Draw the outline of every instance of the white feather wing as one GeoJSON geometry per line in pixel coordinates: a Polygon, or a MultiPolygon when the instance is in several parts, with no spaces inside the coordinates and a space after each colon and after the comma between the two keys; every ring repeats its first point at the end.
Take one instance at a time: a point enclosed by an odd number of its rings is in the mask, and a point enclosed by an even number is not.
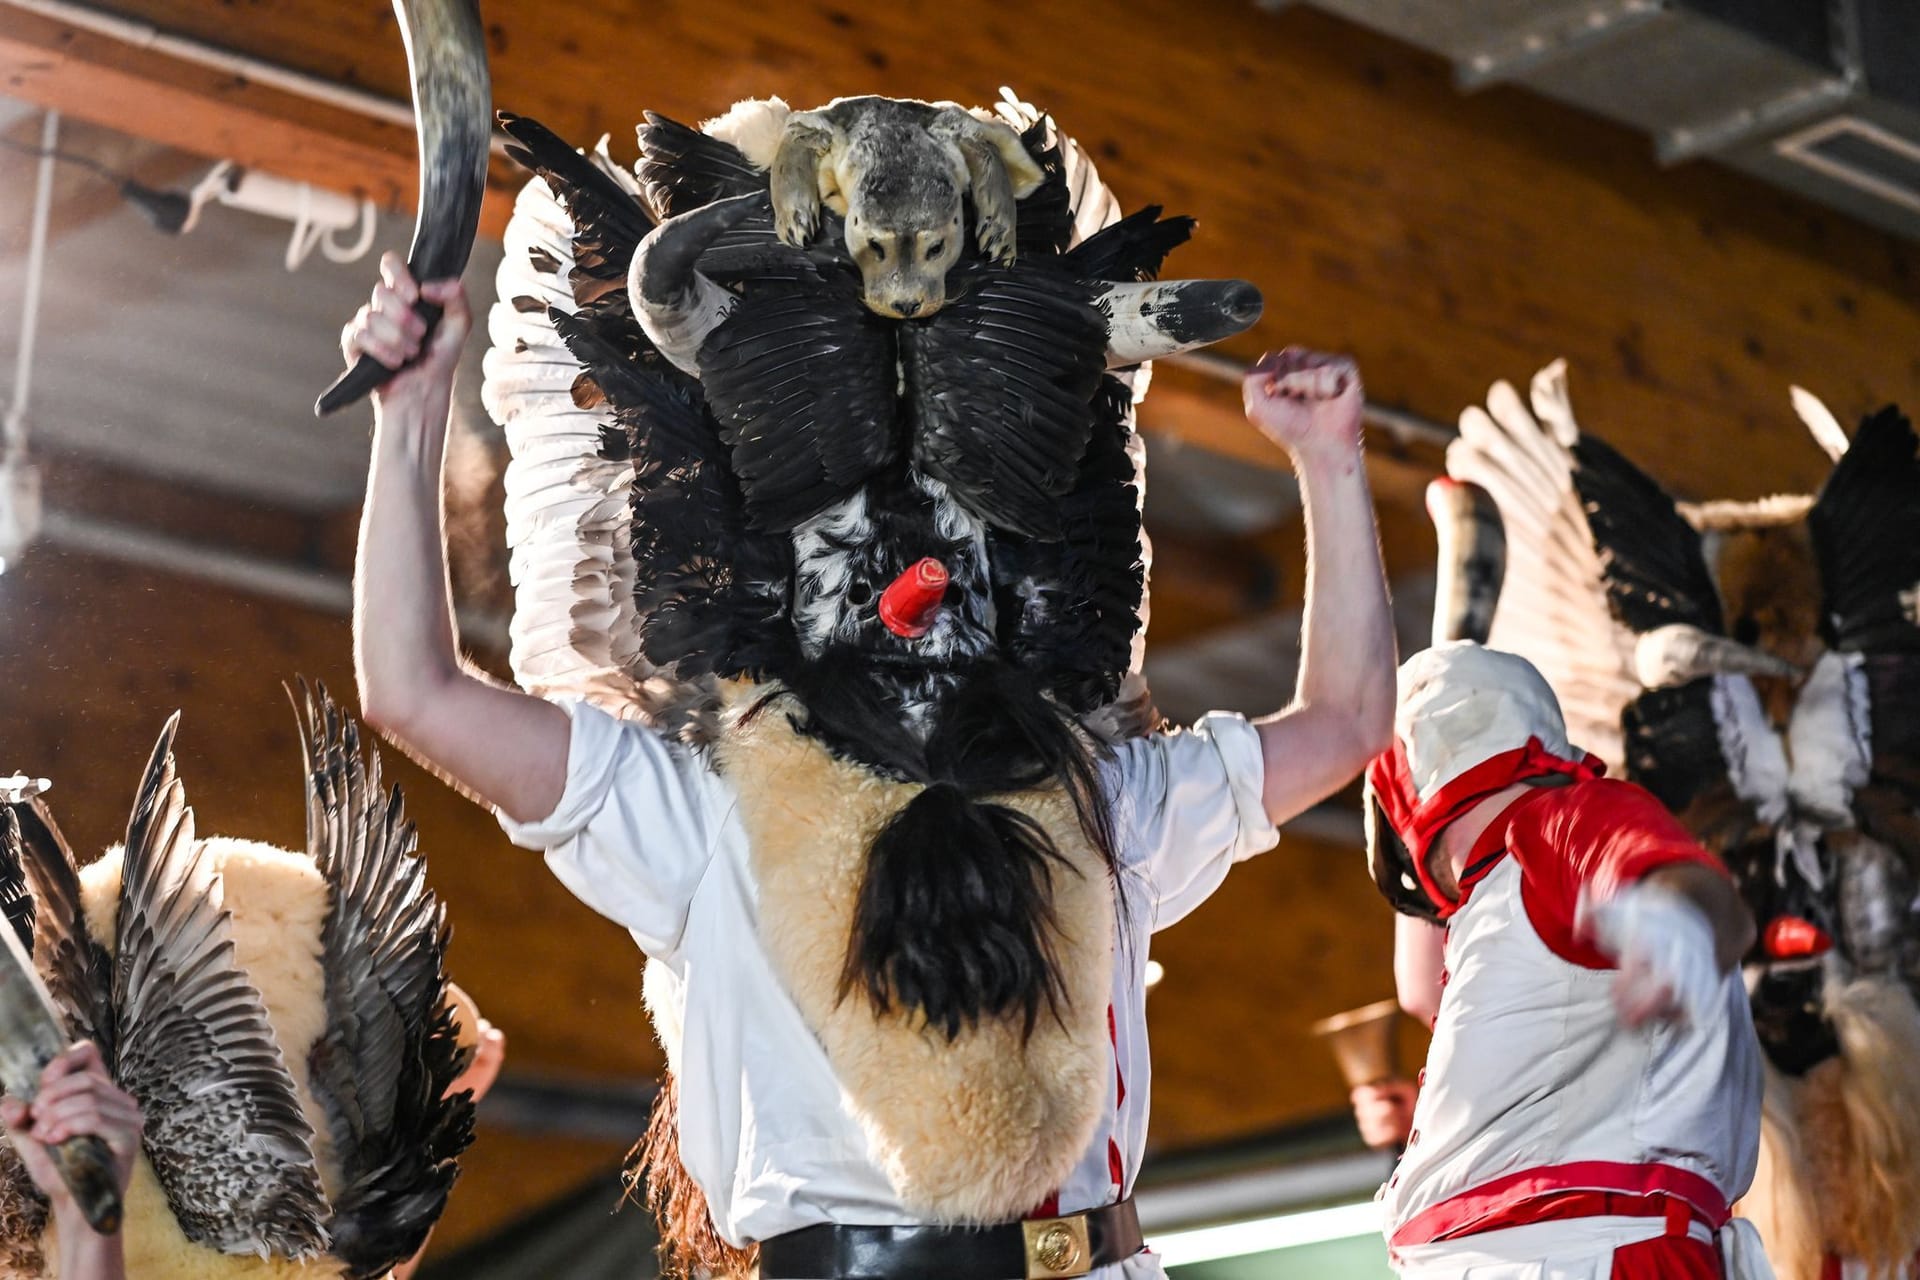
{"type": "Polygon", "coordinates": [[[1561,700],[1570,739],[1618,771],[1624,763],[1621,711],[1643,690],[1632,671],[1633,637],[1613,619],[1607,604],[1601,564],[1573,478],[1571,447],[1580,434],[1566,394],[1565,363],[1556,361],[1534,377],[1531,409],[1508,382],[1494,384],[1486,408],[1471,407],[1460,415],[1460,436],[1447,449],[1447,470],[1454,478],[1482,485],[1495,500],[1506,528],[1507,572],[1489,637],[1489,646],[1523,655],[1539,669],[1561,700]]]}
{"type": "MultiPolygon", "coordinates": [[[[509,660],[516,679],[528,691],[548,698],[582,698],[618,716],[660,722],[674,720],[689,700],[688,691],[653,668],[640,654],[630,519],[631,466],[601,457],[602,429],[613,425],[610,411],[577,407],[572,388],[582,368],[554,329],[546,310],[575,311],[569,275],[573,262],[573,223],[544,180],[534,179],[522,190],[506,232],[496,300],[489,317],[490,348],[484,362],[483,401],[506,435],[511,457],[504,481],[510,580],[516,593],[509,660]]],[[[600,166],[630,191],[639,192],[632,177],[598,153],[600,166]]]]}

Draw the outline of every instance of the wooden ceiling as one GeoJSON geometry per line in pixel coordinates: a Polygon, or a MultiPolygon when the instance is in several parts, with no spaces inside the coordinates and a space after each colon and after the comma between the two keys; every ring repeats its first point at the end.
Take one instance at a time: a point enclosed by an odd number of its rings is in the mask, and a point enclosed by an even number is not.
{"type": "MultiPolygon", "coordinates": [[[[696,121],[745,96],[776,94],[802,105],[862,91],[984,102],[1008,82],[1088,143],[1123,200],[1198,215],[1201,232],[1173,261],[1179,274],[1245,276],[1266,292],[1267,318],[1227,354],[1298,342],[1356,352],[1374,400],[1446,422],[1496,378],[1523,379],[1554,356],[1568,357],[1582,419],[1687,496],[1744,496],[1817,483],[1824,461],[1787,410],[1786,386],[1803,382],[1847,417],[1890,399],[1920,405],[1920,326],[1914,248],[1724,170],[1654,168],[1642,138],[1508,90],[1461,98],[1439,62],[1305,10],[1271,14],[1238,0],[1058,0],[942,6],[865,0],[779,5],[730,0],[513,4],[488,4],[497,101],[584,142],[610,131],[622,153],[642,108],[696,121]]],[[[296,842],[300,831],[296,747],[276,683],[298,671],[350,688],[347,626],[339,619],[45,550],[0,582],[0,764],[55,776],[58,813],[89,850],[113,839],[145,751],[166,712],[183,705],[182,773],[205,830],[296,842]]],[[[1341,1106],[1342,1087],[1306,1024],[1388,993],[1388,924],[1353,851],[1295,840],[1235,872],[1233,888],[1154,943],[1169,976],[1153,997],[1156,1145],[1179,1146],[1245,1135],[1341,1106]]],[[[509,849],[486,816],[417,770],[402,773],[456,928],[455,972],[512,1036],[511,1070],[631,1077],[659,1065],[638,1001],[639,959],[620,932],[569,900],[533,857],[509,849]]],[[[415,164],[406,131],[0,6],[0,90],[155,142],[405,204],[415,164]]],[[[404,94],[404,61],[385,0],[117,0],[105,7],[176,32],[388,96],[404,94]]],[[[469,1236],[619,1152],[631,1134],[583,1144],[484,1134],[446,1234],[469,1236]]],[[[1231,384],[1166,370],[1142,420],[1150,428],[1253,463],[1276,459],[1242,422],[1231,384]]],[[[1416,501],[1433,456],[1399,458],[1380,440],[1374,466],[1390,562],[1416,569],[1432,556],[1416,501]]],[[[1216,597],[1182,596],[1175,577],[1204,558],[1169,556],[1156,587],[1156,635],[1186,636],[1233,619],[1216,597]]]]}

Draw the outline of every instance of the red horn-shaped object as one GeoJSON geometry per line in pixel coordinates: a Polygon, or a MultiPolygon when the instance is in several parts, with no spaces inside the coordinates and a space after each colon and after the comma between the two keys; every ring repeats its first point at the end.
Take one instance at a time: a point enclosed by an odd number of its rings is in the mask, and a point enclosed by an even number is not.
{"type": "Polygon", "coordinates": [[[878,610],[879,618],[889,630],[900,637],[911,639],[925,635],[931,628],[939,612],[949,581],[946,569],[939,559],[928,557],[920,560],[892,582],[881,595],[878,610]]]}
{"type": "Polygon", "coordinates": [[[1761,937],[1764,953],[1772,959],[1791,959],[1808,958],[1824,954],[1832,948],[1832,939],[1825,931],[1806,919],[1791,915],[1776,917],[1766,925],[1761,937]]]}

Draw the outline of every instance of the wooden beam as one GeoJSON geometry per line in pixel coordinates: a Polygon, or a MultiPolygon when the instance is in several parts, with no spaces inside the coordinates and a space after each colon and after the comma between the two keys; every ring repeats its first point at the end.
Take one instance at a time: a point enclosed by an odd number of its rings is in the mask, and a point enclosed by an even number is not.
{"type": "MultiPolygon", "coordinates": [[[[1789,381],[1816,387],[1846,416],[1890,399],[1920,401],[1920,318],[1911,283],[1920,275],[1911,246],[1756,181],[1705,165],[1660,171],[1645,137],[1510,88],[1460,96],[1443,62],[1297,6],[1276,15],[1240,0],[999,0],[940,11],[856,0],[775,6],[740,0],[656,3],[641,16],[615,0],[562,5],[492,5],[488,13],[497,100],[585,143],[608,131],[624,156],[643,107],[694,122],[747,95],[775,93],[802,105],[862,91],[981,101],[1009,78],[1085,143],[1129,208],[1151,200],[1200,218],[1200,234],[1171,261],[1172,274],[1252,278],[1268,297],[1267,319],[1229,350],[1241,359],[1292,341],[1353,350],[1376,397],[1445,423],[1498,377],[1523,380],[1553,356],[1568,356],[1582,419],[1686,494],[1742,497],[1817,482],[1825,467],[1783,401],[1789,381]]],[[[405,93],[404,65],[385,0],[286,0],[247,8],[247,22],[201,0],[114,0],[119,12],[392,97],[405,93]]]]}
{"type": "MultiPolygon", "coordinates": [[[[7,20],[0,27],[0,93],[58,110],[66,115],[205,157],[218,158],[372,201],[386,210],[412,210],[417,196],[417,161],[413,135],[409,129],[145,49],[93,31],[2,5],[7,20]]],[[[482,211],[483,232],[498,237],[510,212],[514,190],[525,180],[505,161],[496,161],[498,181],[491,183],[482,211]]]]}

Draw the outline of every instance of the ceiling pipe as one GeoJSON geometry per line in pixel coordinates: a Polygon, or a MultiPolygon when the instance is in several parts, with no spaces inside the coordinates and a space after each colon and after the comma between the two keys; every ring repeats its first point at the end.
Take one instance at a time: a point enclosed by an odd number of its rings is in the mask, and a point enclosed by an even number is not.
{"type": "Polygon", "coordinates": [[[42,514],[39,471],[29,460],[27,416],[44,274],[60,114],[49,109],[44,113],[23,292],[22,312],[13,385],[4,419],[0,419],[0,574],[17,561],[38,534],[42,514]]]}

